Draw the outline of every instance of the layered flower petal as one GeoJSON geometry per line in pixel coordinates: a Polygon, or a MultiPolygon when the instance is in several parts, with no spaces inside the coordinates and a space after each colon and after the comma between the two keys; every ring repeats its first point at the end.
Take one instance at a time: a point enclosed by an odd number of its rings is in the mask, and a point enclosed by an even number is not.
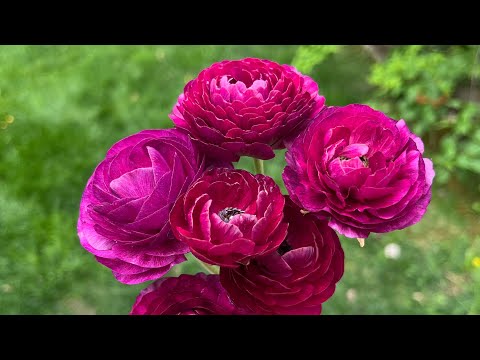
{"type": "Polygon", "coordinates": [[[431,189],[434,173],[431,160],[423,157],[424,145],[420,138],[410,132],[404,120],[396,121],[365,105],[354,104],[343,107],[329,107],[324,109],[296,140],[289,144],[286,156],[287,165],[283,173],[283,178],[287,189],[293,201],[305,210],[315,213],[319,217],[330,219],[329,225],[347,237],[366,238],[372,232],[382,233],[405,228],[418,222],[425,213],[431,198],[431,189]]]}
{"type": "Polygon", "coordinates": [[[284,199],[279,188],[270,177],[262,175],[254,175],[244,170],[238,170],[215,168],[207,171],[177,200],[170,215],[170,222],[174,235],[181,241],[190,247],[193,254],[201,260],[210,264],[231,267],[236,267],[249,262],[252,257],[262,255],[273,251],[279,246],[286,236],[287,224],[282,222],[284,199]]]}
{"type": "Polygon", "coordinates": [[[178,277],[168,277],[157,280],[140,292],[134,304],[130,313],[132,315],[226,315],[245,314],[244,310],[236,307],[231,301],[220,283],[218,275],[206,275],[202,272],[195,275],[182,274],[178,277]]]}
{"type": "Polygon", "coordinates": [[[318,94],[318,86],[312,79],[298,72],[295,68],[270,61],[252,58],[246,58],[239,60],[218,62],[200,72],[198,76],[186,85],[170,116],[176,126],[187,130],[195,141],[212,157],[229,161],[238,161],[242,155],[265,159],[274,158],[274,149],[285,148],[284,142],[296,136],[322,109],[325,101],[324,97],[318,94]]]}

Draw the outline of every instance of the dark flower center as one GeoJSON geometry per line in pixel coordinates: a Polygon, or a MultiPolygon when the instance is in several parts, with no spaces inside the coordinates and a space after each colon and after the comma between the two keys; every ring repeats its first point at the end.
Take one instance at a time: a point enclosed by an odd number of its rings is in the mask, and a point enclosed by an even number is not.
{"type": "Polygon", "coordinates": [[[285,239],[280,246],[277,250],[277,251],[281,256],[288,252],[288,251],[292,250],[292,248],[285,239]]]}
{"type": "Polygon", "coordinates": [[[231,218],[232,217],[239,214],[244,213],[245,211],[235,208],[231,207],[227,207],[219,212],[218,214],[219,216],[223,221],[228,223],[231,218]]]}
{"type": "Polygon", "coordinates": [[[367,160],[366,156],[361,156],[360,159],[365,167],[368,167],[369,165],[368,158],[367,160]]]}
{"type": "MultiPolygon", "coordinates": [[[[364,166],[364,167],[368,167],[369,166],[369,162],[367,157],[363,155],[364,156],[360,156],[359,158],[364,166]]],[[[339,159],[343,161],[348,160],[350,160],[351,159],[345,156],[340,156],[339,159]]]]}

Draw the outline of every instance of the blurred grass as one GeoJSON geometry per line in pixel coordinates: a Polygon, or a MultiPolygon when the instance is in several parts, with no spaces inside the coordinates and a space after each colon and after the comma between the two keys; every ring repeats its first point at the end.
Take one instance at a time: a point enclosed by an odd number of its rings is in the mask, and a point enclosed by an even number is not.
{"type": "MultiPolygon", "coordinates": [[[[76,233],[79,200],[87,180],[96,165],[115,141],[143,129],[172,127],[168,114],[187,81],[215,61],[253,56],[290,64],[296,50],[294,46],[0,46],[0,120],[7,120],[0,130],[0,314],[65,314],[74,313],[127,314],[138,292],[147,285],[126,286],[117,282],[109,270],[99,264],[80,246],[76,233]]],[[[471,195],[463,185],[454,184],[444,188],[434,188],[434,197],[426,216],[421,223],[406,230],[369,238],[362,250],[354,240],[342,239],[346,257],[345,274],[333,298],[324,305],[324,314],[457,314],[480,313],[480,269],[473,266],[473,258],[480,255],[480,221],[469,208],[471,195]],[[385,258],[384,246],[392,242],[401,245],[402,255],[396,260],[385,258]]],[[[370,90],[365,80],[369,63],[364,54],[353,48],[348,57],[333,57],[314,74],[329,104],[342,105],[352,102],[362,102],[370,90]]],[[[280,175],[284,165],[283,150],[274,160],[266,163],[266,171],[283,187],[280,175]]],[[[192,260],[173,269],[172,276],[181,272],[195,273],[200,270],[192,260]]],[[[251,159],[241,159],[238,166],[253,170],[251,159]]]]}

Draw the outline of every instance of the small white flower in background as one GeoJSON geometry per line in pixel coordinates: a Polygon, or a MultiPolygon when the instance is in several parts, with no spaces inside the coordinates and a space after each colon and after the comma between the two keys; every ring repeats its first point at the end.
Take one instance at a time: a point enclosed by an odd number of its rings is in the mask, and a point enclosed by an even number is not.
{"type": "Polygon", "coordinates": [[[13,287],[9,284],[2,284],[1,287],[2,292],[6,293],[10,293],[13,289],[13,287]]]}
{"type": "Polygon", "coordinates": [[[401,255],[401,248],[398,244],[394,243],[390,243],[384,247],[384,254],[386,258],[394,259],[398,259],[401,255]]]}
{"type": "Polygon", "coordinates": [[[155,57],[156,57],[158,61],[162,61],[165,57],[165,51],[161,51],[163,50],[160,50],[160,49],[155,52],[155,57]]]}
{"type": "Polygon", "coordinates": [[[351,303],[355,302],[357,298],[357,291],[355,289],[351,288],[347,290],[346,295],[347,301],[351,303]]]}
{"type": "Polygon", "coordinates": [[[425,298],[424,294],[420,292],[414,292],[412,295],[412,299],[420,303],[422,303],[425,298]]]}

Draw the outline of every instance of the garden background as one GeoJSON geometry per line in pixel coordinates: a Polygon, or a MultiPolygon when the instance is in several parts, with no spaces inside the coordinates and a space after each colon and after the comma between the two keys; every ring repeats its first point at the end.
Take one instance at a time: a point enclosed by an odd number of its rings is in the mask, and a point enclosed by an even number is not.
{"type": "MultiPolygon", "coordinates": [[[[436,172],[433,188],[433,198],[426,215],[420,223],[407,229],[382,235],[371,235],[362,249],[354,239],[341,238],[345,254],[345,274],[332,298],[324,304],[323,314],[480,314],[480,46],[193,46],[0,46],[0,314],[127,314],[140,290],[148,284],[129,286],[115,281],[110,270],[96,262],[92,255],[80,246],[76,231],[79,201],[88,178],[113,142],[143,129],[172,127],[168,115],[185,84],[213,62],[246,57],[258,57],[294,65],[317,81],[327,105],[368,104],[397,119],[404,118],[410,128],[422,136],[425,143],[425,156],[433,159],[436,172]],[[390,243],[400,245],[399,256],[388,251],[390,243]]],[[[285,163],[283,151],[278,151],[275,159],[265,164],[267,174],[275,178],[285,192],[281,176],[285,163]]],[[[193,260],[174,267],[170,274],[201,271],[193,260]]],[[[240,160],[239,167],[253,170],[252,159],[240,160]]]]}

